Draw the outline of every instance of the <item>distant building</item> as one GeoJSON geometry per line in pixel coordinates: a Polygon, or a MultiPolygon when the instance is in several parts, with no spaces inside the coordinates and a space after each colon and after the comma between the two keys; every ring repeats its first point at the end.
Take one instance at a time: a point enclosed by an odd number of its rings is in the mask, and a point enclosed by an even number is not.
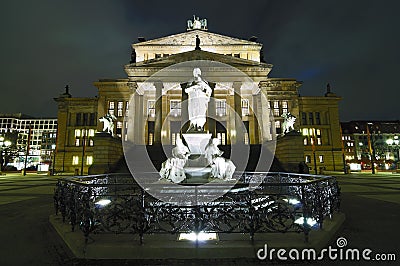
{"type": "Polygon", "coordinates": [[[302,133],[304,141],[304,159],[311,168],[331,170],[342,170],[343,166],[340,131],[338,104],[341,98],[332,93],[329,88],[324,96],[300,96],[298,90],[302,83],[294,79],[268,77],[273,65],[263,62],[262,45],[253,38],[249,40],[240,39],[209,32],[206,27],[191,27],[185,32],[152,40],[140,39],[138,43],[132,44],[132,56],[129,64],[125,65],[126,79],[101,79],[93,83],[98,89],[98,95],[94,98],[73,98],[68,91],[56,98],[58,109],[59,132],[57,146],[56,166],[58,170],[70,171],[81,168],[83,162],[85,174],[93,152],[93,148],[90,142],[82,149],[82,129],[89,130],[86,136],[91,140],[93,130],[102,131],[102,125],[97,119],[107,114],[115,115],[115,137],[122,137],[122,131],[127,129],[124,118],[131,115],[135,121],[134,129],[130,129],[135,135],[135,144],[142,145],[166,144],[174,145],[177,134],[181,133],[181,125],[185,118],[185,113],[181,105],[184,95],[181,82],[165,82],[144,87],[142,83],[155,73],[164,68],[175,64],[192,60],[204,60],[221,62],[242,71],[253,81],[256,89],[252,90],[240,84],[229,84],[217,83],[213,84],[214,96],[217,100],[213,111],[220,118],[215,126],[205,125],[212,135],[220,140],[221,145],[234,145],[239,140],[248,145],[259,145],[269,140],[268,134],[272,132],[280,135],[283,121],[282,114],[290,113],[297,117],[295,128],[302,133]],[[235,138],[237,131],[234,119],[237,113],[246,128],[242,139],[235,138]],[[269,110],[274,114],[274,125],[269,118],[269,110]],[[268,102],[260,100],[262,94],[267,95],[268,102]],[[160,104],[156,104],[157,97],[161,99],[160,104]],[[160,130],[164,122],[165,128],[160,130]],[[130,109],[135,113],[128,113],[130,109]]]}
{"type": "Polygon", "coordinates": [[[73,98],[68,92],[68,87],[66,92],[59,97],[55,99],[58,103],[58,118],[59,128],[57,142],[57,153],[55,159],[55,170],[63,172],[88,173],[88,169],[93,162],[93,138],[97,129],[98,111],[98,98],[73,98]]]}
{"type": "Polygon", "coordinates": [[[56,142],[57,130],[57,118],[35,118],[19,113],[17,114],[0,114],[0,135],[5,137],[14,135],[16,143],[12,143],[15,150],[15,158],[13,158],[13,162],[9,163],[20,169],[23,168],[25,156],[27,149],[28,138],[30,137],[29,146],[29,152],[27,166],[36,166],[40,164],[46,164],[50,166],[54,152],[56,142]]]}
{"type": "Polygon", "coordinates": [[[375,153],[375,162],[377,169],[387,170],[396,168],[399,161],[400,135],[400,121],[357,121],[343,122],[341,123],[342,131],[342,139],[345,159],[348,164],[359,164],[362,169],[371,169],[371,156],[375,153]]]}

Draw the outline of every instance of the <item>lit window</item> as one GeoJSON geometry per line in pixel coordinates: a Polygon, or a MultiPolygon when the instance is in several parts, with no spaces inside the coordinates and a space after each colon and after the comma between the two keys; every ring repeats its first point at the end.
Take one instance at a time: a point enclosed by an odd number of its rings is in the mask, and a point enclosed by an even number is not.
{"type": "Polygon", "coordinates": [[[86,165],[92,165],[93,163],[93,156],[87,156],[86,161],[86,165]]]}
{"type": "Polygon", "coordinates": [[[308,139],[306,138],[305,137],[303,141],[304,145],[308,145],[308,139]]]}
{"type": "Polygon", "coordinates": [[[75,140],[75,146],[79,146],[80,144],[80,139],[78,138],[76,139],[75,140]]]}
{"type": "Polygon", "coordinates": [[[321,138],[317,138],[317,145],[322,145],[322,141],[321,138]]]}
{"type": "Polygon", "coordinates": [[[226,133],[222,132],[218,132],[220,133],[217,133],[217,137],[219,141],[220,146],[221,145],[226,145],[225,138],[226,140],[226,133]]]}
{"type": "Polygon", "coordinates": [[[108,113],[112,115],[114,115],[115,104],[114,101],[109,101],[109,108],[108,113]]]}
{"type": "Polygon", "coordinates": [[[279,101],[274,101],[273,104],[274,109],[279,109],[279,101]]]}
{"type": "Polygon", "coordinates": [[[121,129],[123,124],[121,121],[118,121],[117,124],[117,129],[121,129]]]}
{"type": "Polygon", "coordinates": [[[275,109],[273,110],[274,116],[279,116],[280,114],[280,113],[279,109],[275,109]]]}
{"type": "Polygon", "coordinates": [[[72,165],[78,165],[79,163],[79,157],[77,156],[73,156],[72,159],[72,165]]]}
{"type": "Polygon", "coordinates": [[[176,145],[176,140],[178,137],[179,133],[172,133],[171,136],[171,143],[172,145],[176,145]]]}
{"type": "Polygon", "coordinates": [[[303,128],[302,132],[303,130],[303,135],[306,136],[308,136],[308,129],[307,128],[303,128]]]}
{"type": "Polygon", "coordinates": [[[80,135],[80,130],[79,129],[75,129],[75,137],[80,137],[81,133],[80,135]]]}
{"type": "Polygon", "coordinates": [[[281,105],[282,103],[282,112],[283,114],[287,114],[288,112],[288,102],[286,101],[282,101],[281,105]]]}
{"type": "Polygon", "coordinates": [[[148,100],[147,110],[148,116],[155,117],[155,101],[153,100],[148,100]]]}
{"type": "Polygon", "coordinates": [[[321,130],[320,129],[316,129],[316,134],[317,136],[321,136],[321,130]]]}
{"type": "Polygon", "coordinates": [[[91,139],[89,139],[89,146],[93,146],[94,145],[94,141],[91,139]]]}
{"type": "Polygon", "coordinates": [[[281,128],[281,124],[280,121],[275,121],[275,128],[281,128]]]}
{"type": "Polygon", "coordinates": [[[244,137],[244,144],[248,145],[249,143],[249,136],[248,132],[245,132],[244,137]]]}
{"type": "Polygon", "coordinates": [[[126,106],[125,110],[126,108],[125,112],[125,116],[128,116],[129,114],[129,101],[126,101],[125,106],[126,106]]]}
{"type": "Polygon", "coordinates": [[[226,100],[216,100],[216,115],[219,116],[225,116],[226,114],[226,100]]]}
{"type": "Polygon", "coordinates": [[[181,101],[177,100],[171,100],[170,103],[170,114],[176,117],[177,116],[181,116],[181,101]]]}
{"type": "Polygon", "coordinates": [[[117,116],[121,117],[122,115],[123,117],[123,106],[124,102],[123,101],[119,101],[117,107],[117,116]]]}
{"type": "Polygon", "coordinates": [[[91,137],[93,137],[95,133],[95,130],[93,129],[89,129],[89,131],[88,135],[91,137]]]}
{"type": "Polygon", "coordinates": [[[248,116],[250,112],[249,111],[249,100],[247,99],[242,99],[241,103],[242,107],[242,116],[248,116]]]}
{"type": "Polygon", "coordinates": [[[310,155],[306,155],[305,157],[305,161],[306,163],[310,163],[311,161],[311,156],[310,155]]]}
{"type": "Polygon", "coordinates": [[[319,162],[322,163],[324,162],[324,156],[323,155],[319,155],[319,162]]]}
{"type": "Polygon", "coordinates": [[[148,145],[153,145],[154,136],[153,133],[149,133],[148,136],[148,145]]]}

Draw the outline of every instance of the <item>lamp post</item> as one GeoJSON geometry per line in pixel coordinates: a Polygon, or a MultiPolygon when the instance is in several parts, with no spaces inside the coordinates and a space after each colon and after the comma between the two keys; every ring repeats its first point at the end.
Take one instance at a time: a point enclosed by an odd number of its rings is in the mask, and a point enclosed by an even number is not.
{"type": "Polygon", "coordinates": [[[367,134],[369,150],[371,160],[371,173],[374,174],[375,174],[375,157],[374,140],[373,135],[371,135],[370,130],[370,125],[373,125],[373,123],[367,123],[367,134]]]}
{"type": "Polygon", "coordinates": [[[318,174],[317,167],[316,154],[315,139],[316,141],[315,134],[315,130],[313,130],[311,139],[312,143],[311,142],[312,146],[313,155],[314,165],[314,170],[316,176],[318,174]]]}
{"type": "Polygon", "coordinates": [[[55,160],[56,152],[55,154],[56,144],[53,144],[51,145],[52,149],[53,158],[52,165],[52,174],[50,175],[54,175],[55,167],[55,160]]]}
{"type": "Polygon", "coordinates": [[[86,138],[87,130],[85,129],[83,130],[82,131],[83,136],[82,149],[82,153],[81,170],[81,176],[83,176],[84,172],[84,162],[85,154],[86,138]]]}
{"type": "Polygon", "coordinates": [[[28,136],[26,148],[25,158],[24,165],[23,176],[26,176],[27,161],[28,159],[30,148],[30,142],[31,140],[32,128],[30,124],[28,125],[29,127],[28,136]]]}

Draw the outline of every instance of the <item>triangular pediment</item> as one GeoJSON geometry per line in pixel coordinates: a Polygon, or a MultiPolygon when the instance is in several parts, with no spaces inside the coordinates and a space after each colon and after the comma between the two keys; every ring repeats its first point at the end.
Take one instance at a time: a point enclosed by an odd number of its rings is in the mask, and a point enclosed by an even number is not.
{"type": "Polygon", "coordinates": [[[227,64],[236,67],[262,66],[265,67],[272,67],[272,65],[266,63],[262,63],[250,60],[219,54],[201,50],[194,50],[190,51],[172,55],[165,57],[134,63],[127,66],[132,67],[166,67],[175,64],[195,60],[204,60],[215,61],[227,64]]]}
{"type": "Polygon", "coordinates": [[[200,38],[201,46],[207,46],[230,45],[251,45],[262,46],[259,43],[227,36],[221,35],[219,34],[201,30],[192,30],[186,32],[159,38],[134,44],[133,45],[134,47],[149,46],[156,46],[160,45],[165,46],[175,46],[173,45],[182,46],[195,46],[196,38],[196,34],[200,38]]]}

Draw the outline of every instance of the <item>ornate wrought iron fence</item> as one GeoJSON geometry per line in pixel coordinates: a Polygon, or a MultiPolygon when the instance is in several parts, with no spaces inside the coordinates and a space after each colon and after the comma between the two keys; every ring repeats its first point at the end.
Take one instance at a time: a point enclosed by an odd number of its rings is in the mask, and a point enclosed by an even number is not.
{"type": "MultiPolygon", "coordinates": [[[[54,201],[56,214],[61,214],[64,223],[69,222],[73,232],[77,226],[81,229],[87,243],[90,233],[126,233],[139,235],[141,244],[146,234],[160,234],[164,233],[175,234],[193,232],[237,233],[247,233],[253,241],[257,233],[286,232],[303,232],[307,242],[311,228],[318,226],[322,228],[324,219],[339,209],[340,203],[340,189],[335,177],[286,173],[264,173],[247,172],[239,175],[239,181],[230,191],[214,201],[206,204],[194,206],[178,206],[158,200],[147,193],[137,184],[132,176],[127,174],[111,174],[81,177],[60,178],[55,188],[54,201]]],[[[168,190],[168,184],[162,184],[164,190],[168,190]]],[[[178,189],[174,185],[174,193],[180,193],[178,189]]],[[[213,188],[219,189],[217,183],[213,188]]]]}

